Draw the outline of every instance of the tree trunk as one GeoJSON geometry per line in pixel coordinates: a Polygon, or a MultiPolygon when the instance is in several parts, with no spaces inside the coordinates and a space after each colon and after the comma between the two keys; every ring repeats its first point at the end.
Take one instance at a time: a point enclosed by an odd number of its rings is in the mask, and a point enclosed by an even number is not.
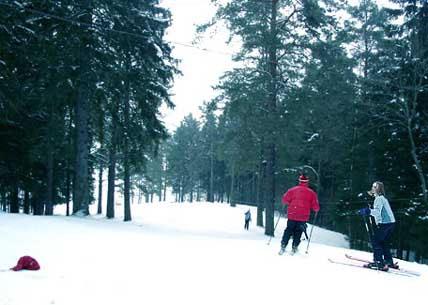
{"type": "MultiPolygon", "coordinates": [[[[80,40],[79,56],[80,64],[80,71],[79,90],[75,108],[76,149],[75,168],[75,174],[73,186],[73,214],[78,213],[84,215],[89,215],[89,169],[88,165],[89,145],[89,136],[88,132],[89,126],[89,113],[90,85],[91,81],[90,76],[90,42],[91,30],[86,28],[82,34],[80,40]]],[[[92,16],[89,0],[83,0],[79,2],[83,10],[80,19],[84,24],[92,24],[92,16]]]]}
{"type": "Polygon", "coordinates": [[[3,191],[0,191],[0,206],[2,211],[5,212],[6,212],[6,200],[5,196],[6,197],[3,191]]]}
{"type": "Polygon", "coordinates": [[[45,203],[45,215],[53,215],[54,199],[54,141],[53,136],[54,138],[54,130],[55,126],[54,121],[55,114],[54,113],[54,107],[52,99],[48,99],[49,111],[48,129],[46,134],[47,148],[47,153],[46,151],[47,157],[46,163],[47,173],[47,199],[45,203]]]}
{"type": "Polygon", "coordinates": [[[130,190],[131,186],[130,177],[130,167],[129,160],[128,143],[128,139],[127,141],[126,136],[125,134],[124,145],[124,161],[123,159],[124,165],[124,221],[131,221],[132,219],[131,215],[130,198],[130,190]]]}
{"type": "Polygon", "coordinates": [[[41,197],[41,193],[40,186],[33,194],[32,198],[31,199],[31,204],[33,208],[33,215],[43,215],[44,213],[44,207],[43,202],[41,197]]]}
{"type": "Polygon", "coordinates": [[[201,187],[199,182],[198,181],[196,188],[196,202],[200,202],[201,200],[201,187]]]}
{"type": "Polygon", "coordinates": [[[45,211],[45,215],[53,215],[53,208],[54,202],[53,204],[54,190],[53,182],[54,178],[53,176],[54,174],[54,162],[53,149],[53,145],[51,137],[52,137],[50,130],[48,133],[48,141],[47,162],[47,198],[45,211]]]}
{"type": "Polygon", "coordinates": [[[270,236],[274,236],[274,215],[275,189],[275,165],[276,167],[275,160],[275,144],[272,144],[268,147],[269,153],[267,165],[267,178],[266,176],[267,185],[266,189],[267,191],[265,221],[266,225],[265,230],[265,234],[270,236]]]}
{"type": "Polygon", "coordinates": [[[166,202],[166,196],[167,188],[167,184],[166,177],[164,183],[163,188],[164,186],[163,195],[163,201],[166,202]]]}
{"type": "Polygon", "coordinates": [[[232,161],[231,180],[230,191],[229,202],[231,207],[235,207],[236,205],[234,197],[234,193],[235,175],[235,161],[232,161]]]}
{"type": "Polygon", "coordinates": [[[207,201],[211,202],[214,202],[214,150],[213,143],[211,143],[210,150],[210,183],[209,200],[207,201]]]}
{"type": "Polygon", "coordinates": [[[117,123],[118,125],[117,118],[117,106],[113,108],[112,115],[111,140],[109,150],[109,157],[108,178],[107,201],[106,213],[106,217],[110,219],[115,217],[114,205],[114,201],[116,172],[116,162],[117,156],[116,150],[118,138],[117,123]]]}
{"type": "Polygon", "coordinates": [[[104,166],[102,158],[100,160],[99,166],[98,185],[98,201],[97,210],[97,214],[102,214],[102,203],[103,185],[103,168],[104,166]]]}
{"type": "MultiPolygon", "coordinates": [[[[364,46],[363,61],[363,76],[364,84],[362,88],[362,100],[363,104],[368,105],[370,104],[369,94],[366,83],[368,83],[369,77],[370,52],[370,45],[369,36],[367,30],[367,24],[369,23],[368,8],[367,3],[368,2],[364,1],[364,12],[363,33],[363,38],[362,36],[364,46]]],[[[368,175],[367,175],[369,183],[372,183],[375,179],[375,175],[374,171],[375,167],[375,159],[374,161],[375,154],[374,147],[370,144],[372,141],[375,142],[376,136],[374,136],[370,133],[367,138],[368,160],[367,169],[368,175]]]]}
{"type": "Polygon", "coordinates": [[[15,184],[13,187],[13,189],[10,195],[10,213],[19,213],[19,195],[18,197],[19,191],[18,186],[15,184]]]}
{"type": "Polygon", "coordinates": [[[24,199],[23,212],[26,214],[30,214],[30,196],[28,190],[25,190],[24,195],[24,199]]]}
{"type": "Polygon", "coordinates": [[[266,225],[265,230],[265,235],[274,236],[274,207],[276,191],[275,186],[276,180],[275,176],[276,164],[275,126],[273,124],[276,120],[277,88],[277,41],[277,6],[278,0],[272,0],[271,5],[270,32],[270,44],[268,47],[268,64],[270,77],[269,88],[269,99],[267,102],[267,108],[269,111],[267,125],[267,156],[267,187],[266,210],[265,221],[266,225]]]}
{"type": "Polygon", "coordinates": [[[106,214],[107,219],[108,218],[114,218],[115,216],[114,205],[115,183],[115,178],[116,174],[115,170],[116,166],[116,151],[114,147],[110,147],[109,158],[108,179],[107,199],[106,214]]]}
{"type": "Polygon", "coordinates": [[[183,202],[184,200],[184,193],[183,178],[182,178],[180,182],[179,191],[179,202],[183,202]]]}
{"type": "MultiPolygon", "coordinates": [[[[125,82],[124,110],[124,133],[123,137],[124,145],[124,150],[123,154],[124,160],[123,159],[124,169],[124,221],[131,221],[132,219],[131,215],[130,196],[131,183],[130,176],[129,149],[130,125],[130,85],[128,77],[126,77],[125,82]]],[[[127,68],[127,72],[131,71],[130,70],[130,59],[128,54],[126,62],[127,68]]]]}
{"type": "Polygon", "coordinates": [[[257,209],[257,226],[264,227],[263,215],[264,209],[264,187],[266,172],[266,166],[265,168],[266,163],[264,161],[264,140],[262,139],[260,147],[261,147],[260,158],[259,166],[257,191],[256,195],[257,209]]]}
{"type": "Polygon", "coordinates": [[[68,161],[67,160],[67,164],[66,181],[66,195],[65,193],[66,201],[66,216],[69,216],[70,214],[70,208],[71,184],[71,175],[70,170],[71,172],[70,166],[68,161]]]}
{"type": "MultiPolygon", "coordinates": [[[[66,159],[66,190],[65,194],[66,204],[66,216],[70,216],[70,207],[71,187],[72,180],[71,175],[71,157],[68,155],[66,159]]],[[[72,111],[70,108],[69,113],[70,117],[68,129],[70,135],[72,134],[72,118],[71,120],[72,115],[72,111]]],[[[72,147],[72,137],[68,136],[68,147],[72,147]]]]}
{"type": "Polygon", "coordinates": [[[99,165],[98,186],[98,197],[97,214],[102,214],[102,205],[103,185],[103,178],[104,160],[105,156],[104,155],[104,144],[105,146],[104,139],[104,115],[100,114],[99,118],[100,136],[100,148],[99,165]]]}

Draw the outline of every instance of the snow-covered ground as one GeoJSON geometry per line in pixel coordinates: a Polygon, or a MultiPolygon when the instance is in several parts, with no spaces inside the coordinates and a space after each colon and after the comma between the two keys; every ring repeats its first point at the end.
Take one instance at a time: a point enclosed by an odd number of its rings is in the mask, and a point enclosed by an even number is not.
{"type": "MultiPolygon", "coordinates": [[[[115,220],[108,220],[102,216],[79,217],[14,215],[0,212],[0,269],[12,268],[20,256],[30,255],[39,260],[41,271],[0,272],[0,305],[57,305],[180,304],[186,305],[265,304],[365,304],[404,304],[410,302],[423,305],[426,295],[428,266],[400,261],[400,266],[423,273],[420,277],[412,278],[376,271],[332,264],[326,258],[343,258],[346,252],[371,259],[371,254],[347,249],[347,242],[342,235],[318,228],[314,229],[309,254],[305,254],[306,241],[301,242],[300,254],[279,256],[280,240],[286,224],[286,219],[280,219],[275,238],[268,244],[269,238],[263,234],[264,230],[255,226],[256,208],[251,208],[253,219],[248,232],[243,229],[244,213],[249,207],[243,206],[232,208],[226,204],[212,203],[158,203],[152,204],[133,205],[133,222],[124,223],[120,215],[115,220]]],[[[56,213],[61,214],[62,207],[57,207],[56,213]]],[[[122,207],[116,206],[119,215],[122,207]]]]}

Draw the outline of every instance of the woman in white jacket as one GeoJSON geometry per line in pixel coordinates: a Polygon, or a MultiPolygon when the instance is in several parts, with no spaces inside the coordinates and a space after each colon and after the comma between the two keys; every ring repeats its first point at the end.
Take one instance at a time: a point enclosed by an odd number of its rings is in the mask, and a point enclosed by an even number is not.
{"type": "Polygon", "coordinates": [[[365,267],[372,268],[376,268],[380,270],[386,271],[390,268],[399,268],[393,261],[389,245],[389,241],[394,229],[395,223],[395,218],[389,203],[385,196],[384,183],[377,181],[373,183],[371,191],[369,193],[375,197],[373,207],[373,209],[367,208],[360,210],[360,214],[368,216],[373,216],[376,224],[372,240],[372,244],[374,253],[374,263],[367,264],[365,267]]]}

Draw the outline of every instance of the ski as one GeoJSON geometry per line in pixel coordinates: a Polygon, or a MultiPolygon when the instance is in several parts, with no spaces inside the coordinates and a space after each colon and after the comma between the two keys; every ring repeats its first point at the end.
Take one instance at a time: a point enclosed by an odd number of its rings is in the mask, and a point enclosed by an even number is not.
{"type": "Polygon", "coordinates": [[[350,262],[341,261],[328,258],[328,260],[330,263],[343,265],[352,267],[361,268],[369,270],[387,273],[397,275],[409,277],[414,277],[415,275],[403,272],[402,272],[399,270],[394,269],[390,269],[387,271],[381,271],[377,269],[368,268],[361,264],[350,262]]]}
{"type": "MultiPolygon", "coordinates": [[[[407,273],[412,275],[414,276],[418,276],[422,275],[418,272],[412,270],[404,269],[400,267],[397,264],[397,268],[390,267],[390,270],[393,271],[399,271],[403,273],[407,273]]],[[[345,257],[348,259],[361,262],[367,263],[371,263],[372,261],[365,259],[357,257],[347,254],[345,254],[345,257]]]]}
{"type": "Polygon", "coordinates": [[[298,255],[300,253],[297,251],[291,251],[291,252],[284,250],[280,250],[278,254],[280,256],[285,256],[283,255],[290,256],[298,255]]]}

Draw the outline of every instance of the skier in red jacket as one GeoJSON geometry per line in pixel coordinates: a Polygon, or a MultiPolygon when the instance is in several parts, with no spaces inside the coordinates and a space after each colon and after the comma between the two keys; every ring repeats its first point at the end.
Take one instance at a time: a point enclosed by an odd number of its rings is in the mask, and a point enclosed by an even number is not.
{"type": "Polygon", "coordinates": [[[281,249],[279,253],[281,255],[284,253],[290,238],[293,236],[292,249],[292,253],[297,252],[301,237],[302,234],[305,229],[306,223],[309,219],[311,210],[318,212],[320,208],[317,195],[313,190],[308,187],[309,180],[303,173],[299,178],[299,185],[291,188],[282,196],[282,202],[284,205],[288,205],[288,217],[287,226],[284,232],[281,242],[281,249]]]}

